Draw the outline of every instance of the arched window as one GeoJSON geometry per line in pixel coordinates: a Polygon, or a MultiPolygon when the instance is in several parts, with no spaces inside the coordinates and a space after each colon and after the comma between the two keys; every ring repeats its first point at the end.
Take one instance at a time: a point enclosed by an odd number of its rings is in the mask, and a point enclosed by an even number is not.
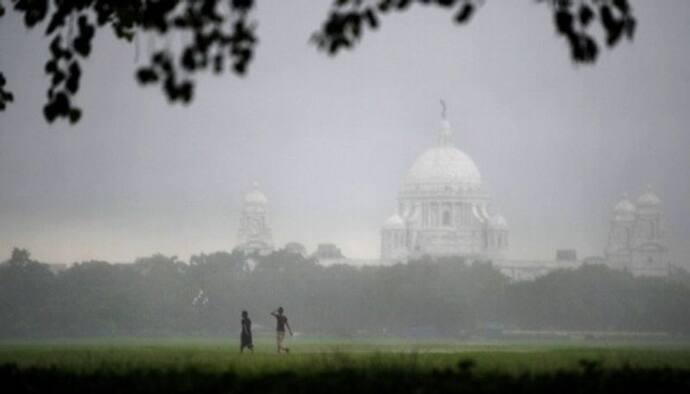
{"type": "Polygon", "coordinates": [[[650,220],[647,224],[646,226],[647,228],[646,232],[647,234],[647,239],[654,239],[654,225],[653,221],[650,220]]]}
{"type": "Polygon", "coordinates": [[[443,213],[443,220],[442,222],[444,226],[451,226],[451,215],[450,211],[446,210],[443,213]]]}

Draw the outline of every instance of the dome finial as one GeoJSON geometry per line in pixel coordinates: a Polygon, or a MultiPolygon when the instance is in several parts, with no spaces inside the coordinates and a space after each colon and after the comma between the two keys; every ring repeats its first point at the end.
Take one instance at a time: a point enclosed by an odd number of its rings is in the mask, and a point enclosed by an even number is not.
{"type": "Polygon", "coordinates": [[[441,128],[439,139],[439,146],[447,146],[452,145],[451,140],[451,127],[446,117],[447,108],[445,100],[441,99],[440,101],[442,109],[442,113],[441,128]]]}

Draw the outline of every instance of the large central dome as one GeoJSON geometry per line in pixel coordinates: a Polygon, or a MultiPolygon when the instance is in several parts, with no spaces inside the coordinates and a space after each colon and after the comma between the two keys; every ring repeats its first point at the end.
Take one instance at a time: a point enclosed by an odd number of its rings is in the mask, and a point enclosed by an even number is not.
{"type": "Polygon", "coordinates": [[[438,146],[427,150],[417,159],[409,171],[405,180],[406,185],[437,185],[441,184],[455,186],[477,186],[481,185],[481,177],[478,168],[472,159],[457,148],[450,146],[438,146]]]}
{"type": "Polygon", "coordinates": [[[448,122],[444,120],[442,126],[438,145],[427,150],[417,159],[409,171],[404,182],[406,187],[433,185],[438,185],[456,187],[481,187],[481,175],[474,161],[466,154],[452,145],[450,126],[448,122]]]}
{"type": "Polygon", "coordinates": [[[478,167],[470,157],[453,145],[450,125],[444,116],[436,145],[425,151],[417,158],[407,174],[399,191],[397,208],[393,216],[384,223],[381,232],[381,255],[383,260],[403,260],[426,255],[434,257],[447,256],[465,256],[471,259],[501,259],[508,246],[508,226],[506,220],[492,209],[490,197],[484,188],[478,167]]]}

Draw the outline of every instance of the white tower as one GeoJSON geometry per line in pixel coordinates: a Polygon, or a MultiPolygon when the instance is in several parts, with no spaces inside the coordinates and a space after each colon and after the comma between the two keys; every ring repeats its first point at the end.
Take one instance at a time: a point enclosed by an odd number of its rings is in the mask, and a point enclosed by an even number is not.
{"type": "Polygon", "coordinates": [[[268,201],[266,197],[258,188],[258,183],[254,182],[252,190],[245,195],[243,207],[241,214],[238,235],[238,244],[237,248],[247,254],[251,254],[255,253],[264,254],[270,253],[273,249],[273,244],[271,230],[267,222],[267,205],[268,201]]]}
{"type": "Polygon", "coordinates": [[[627,270],[635,275],[658,276],[668,276],[669,263],[666,259],[667,248],[665,245],[662,227],[662,216],[661,201],[648,185],[647,191],[638,198],[635,206],[625,194],[623,198],[614,208],[608,242],[605,253],[608,264],[614,268],[627,270]]]}
{"type": "Polygon", "coordinates": [[[661,201],[653,191],[649,185],[646,191],[637,200],[637,213],[634,230],[633,237],[634,252],[633,259],[634,270],[639,274],[646,275],[658,275],[663,276],[667,275],[668,263],[665,259],[667,249],[664,242],[662,227],[662,212],[661,201]]]}
{"type": "Polygon", "coordinates": [[[607,260],[612,267],[619,269],[632,270],[632,260],[633,238],[636,216],[636,207],[628,198],[627,193],[624,193],[621,199],[615,206],[613,210],[610,227],[608,242],[605,252],[607,260]]]}

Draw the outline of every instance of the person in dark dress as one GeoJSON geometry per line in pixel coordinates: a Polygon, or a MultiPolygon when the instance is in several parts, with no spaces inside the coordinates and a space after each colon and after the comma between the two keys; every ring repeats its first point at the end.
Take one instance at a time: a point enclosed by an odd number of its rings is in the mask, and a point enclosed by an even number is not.
{"type": "Polygon", "coordinates": [[[253,344],[251,326],[251,321],[248,316],[248,311],[242,311],[242,324],[241,339],[240,352],[243,354],[244,348],[248,348],[252,353],[254,348],[253,344]]]}
{"type": "Polygon", "coordinates": [[[277,350],[279,354],[282,351],[289,353],[290,349],[282,345],[285,338],[285,328],[287,328],[290,335],[292,336],[293,334],[289,324],[286,316],[282,307],[280,307],[275,311],[271,312],[271,315],[275,317],[277,321],[276,331],[277,333],[277,350]]]}

